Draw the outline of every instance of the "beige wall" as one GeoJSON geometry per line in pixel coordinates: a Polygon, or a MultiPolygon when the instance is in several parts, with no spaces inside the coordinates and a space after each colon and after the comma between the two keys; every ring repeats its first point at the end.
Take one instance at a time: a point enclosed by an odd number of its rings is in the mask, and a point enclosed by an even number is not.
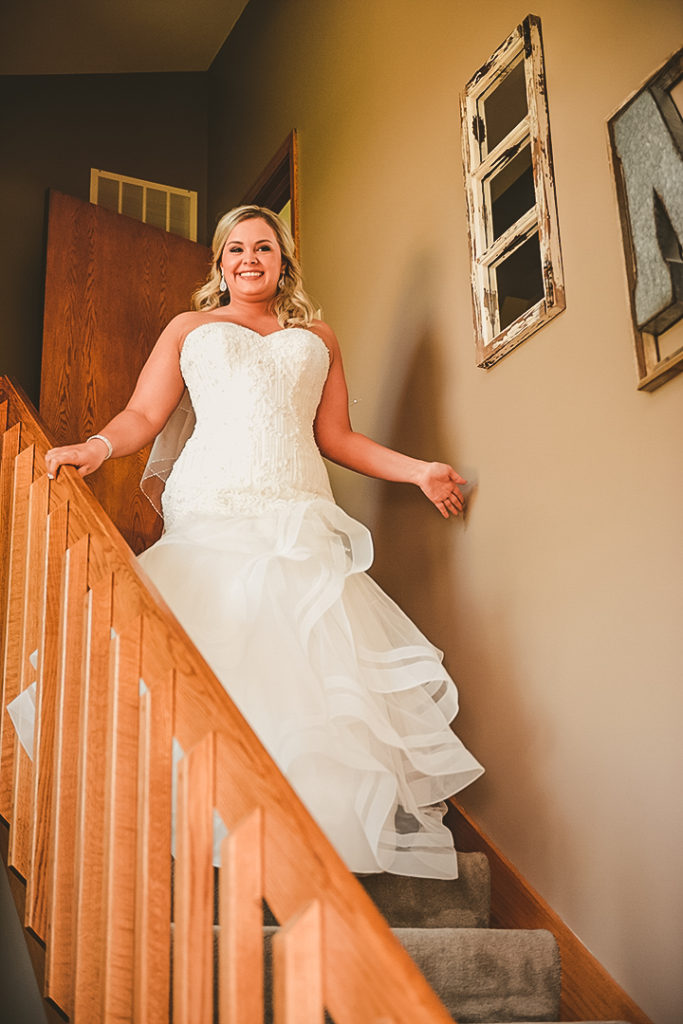
{"type": "Polygon", "coordinates": [[[475,367],[457,101],[459,89],[528,10],[505,0],[470,5],[451,0],[253,0],[211,71],[210,219],[239,199],[293,126],[300,132],[302,248],[308,286],[343,341],[356,427],[421,455],[449,459],[477,485],[466,521],[445,524],[417,493],[335,472],[338,499],[376,530],[376,576],[444,650],[462,693],[458,730],[488,770],[463,800],[494,839],[657,1024],[679,1024],[683,1016],[683,887],[681,610],[683,375],[651,394],[637,392],[619,224],[607,150],[606,118],[668,56],[683,30],[683,14],[677,0],[624,0],[601,4],[539,0],[532,9],[542,17],[568,309],[489,372],[475,367]]]}

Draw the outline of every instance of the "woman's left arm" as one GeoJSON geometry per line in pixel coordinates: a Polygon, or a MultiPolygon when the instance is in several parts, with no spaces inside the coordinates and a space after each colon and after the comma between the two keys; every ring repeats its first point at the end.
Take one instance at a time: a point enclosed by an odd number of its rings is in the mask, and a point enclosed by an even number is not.
{"type": "Polygon", "coordinates": [[[353,430],[348,413],[348,394],[339,345],[334,333],[328,325],[316,321],[314,328],[330,350],[330,368],[316,416],[314,427],[316,441],[321,452],[328,459],[345,467],[367,475],[391,481],[412,483],[419,487],[445,519],[463,510],[464,500],[458,485],[467,483],[449,464],[422,461],[392,450],[353,430]]]}

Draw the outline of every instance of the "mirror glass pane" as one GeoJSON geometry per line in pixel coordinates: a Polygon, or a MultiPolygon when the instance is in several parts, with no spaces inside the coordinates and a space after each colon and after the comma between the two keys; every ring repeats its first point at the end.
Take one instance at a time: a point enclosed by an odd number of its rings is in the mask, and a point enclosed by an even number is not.
{"type": "Polygon", "coordinates": [[[484,121],[486,133],[486,151],[490,152],[526,115],[528,111],[523,57],[521,54],[518,61],[513,65],[512,69],[483,99],[480,104],[480,114],[484,121]]]}
{"type": "Polygon", "coordinates": [[[488,181],[491,219],[489,230],[492,234],[489,243],[499,236],[525,213],[535,205],[535,196],[530,145],[526,145],[522,150],[488,181]]]}
{"type": "Polygon", "coordinates": [[[538,233],[536,232],[527,239],[514,253],[491,271],[495,279],[495,287],[498,299],[500,330],[505,328],[544,297],[544,291],[538,233]]]}

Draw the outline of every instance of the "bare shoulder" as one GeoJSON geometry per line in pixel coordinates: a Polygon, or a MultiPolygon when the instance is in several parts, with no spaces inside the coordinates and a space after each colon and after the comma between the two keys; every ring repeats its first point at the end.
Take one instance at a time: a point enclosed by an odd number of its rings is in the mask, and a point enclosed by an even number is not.
{"type": "Polygon", "coordinates": [[[175,333],[183,336],[191,330],[207,321],[207,315],[205,311],[192,310],[178,314],[169,322],[168,327],[175,333]]]}
{"type": "Polygon", "coordinates": [[[169,325],[176,325],[180,327],[201,322],[201,320],[205,315],[203,312],[195,310],[189,310],[180,313],[173,317],[169,324],[169,325]]]}
{"type": "Polygon", "coordinates": [[[179,314],[172,318],[164,329],[159,340],[165,344],[176,347],[180,350],[185,339],[189,332],[207,321],[205,313],[198,311],[187,311],[179,314]]]}
{"type": "Polygon", "coordinates": [[[317,334],[329,349],[332,361],[340,356],[340,348],[338,340],[334,331],[327,323],[321,320],[315,319],[311,322],[310,330],[317,334]]]}

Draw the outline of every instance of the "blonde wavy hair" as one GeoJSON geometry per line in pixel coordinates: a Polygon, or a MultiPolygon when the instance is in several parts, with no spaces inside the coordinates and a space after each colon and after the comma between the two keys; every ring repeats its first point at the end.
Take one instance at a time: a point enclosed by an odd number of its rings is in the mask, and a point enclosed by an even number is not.
{"type": "Polygon", "coordinates": [[[272,310],[282,328],[297,326],[310,326],[315,314],[315,307],[303,287],[301,267],[296,257],[291,233],[279,216],[269,209],[255,205],[242,205],[231,210],[221,217],[216,228],[212,243],[212,265],[206,281],[192,296],[193,309],[206,311],[228,305],[230,301],[229,291],[220,292],[221,271],[220,263],[224,247],[233,229],[242,221],[258,218],[262,219],[272,228],[281,250],[283,267],[277,291],[272,303],[272,310]]]}

